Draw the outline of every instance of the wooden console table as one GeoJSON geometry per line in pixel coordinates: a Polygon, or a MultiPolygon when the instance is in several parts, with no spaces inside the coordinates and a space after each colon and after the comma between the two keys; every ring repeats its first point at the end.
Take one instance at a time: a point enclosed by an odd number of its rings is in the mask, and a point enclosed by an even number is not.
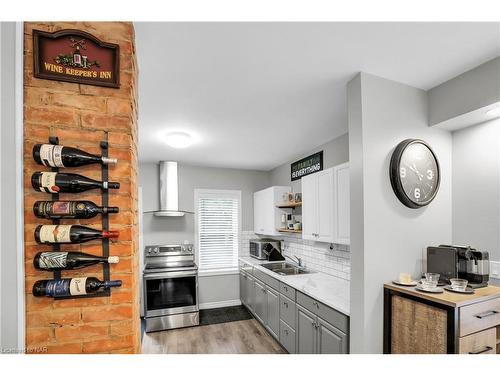
{"type": "Polygon", "coordinates": [[[432,294],[418,291],[413,287],[398,286],[388,282],[384,286],[384,353],[411,354],[444,354],[448,353],[473,354],[500,354],[500,287],[490,286],[478,289],[471,295],[461,294],[445,291],[441,294],[432,294]]]}

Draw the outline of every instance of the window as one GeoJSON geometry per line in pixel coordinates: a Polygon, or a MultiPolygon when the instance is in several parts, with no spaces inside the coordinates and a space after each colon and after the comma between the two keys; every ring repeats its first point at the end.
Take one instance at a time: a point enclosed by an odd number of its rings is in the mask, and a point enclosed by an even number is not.
{"type": "Polygon", "coordinates": [[[237,272],[238,268],[238,256],[241,226],[241,191],[225,190],[209,190],[195,189],[195,209],[196,241],[197,263],[200,274],[220,274],[237,272]]]}

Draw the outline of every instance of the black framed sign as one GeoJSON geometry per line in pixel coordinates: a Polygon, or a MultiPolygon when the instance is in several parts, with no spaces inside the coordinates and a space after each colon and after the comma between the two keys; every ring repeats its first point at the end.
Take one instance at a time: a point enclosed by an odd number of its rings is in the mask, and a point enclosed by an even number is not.
{"type": "Polygon", "coordinates": [[[119,88],[119,44],[103,42],[91,34],[80,30],[67,29],[51,33],[38,30],[33,30],[34,77],[38,78],[70,82],[109,87],[119,88]]]}
{"type": "Polygon", "coordinates": [[[294,181],[300,179],[305,176],[319,171],[323,170],[323,150],[314,154],[304,158],[291,164],[291,181],[294,181]]]}

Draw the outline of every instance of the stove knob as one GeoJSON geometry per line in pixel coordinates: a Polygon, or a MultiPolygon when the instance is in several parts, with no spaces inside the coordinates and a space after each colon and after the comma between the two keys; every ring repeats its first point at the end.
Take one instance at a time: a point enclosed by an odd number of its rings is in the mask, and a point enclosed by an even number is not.
{"type": "Polygon", "coordinates": [[[152,249],[150,247],[147,252],[149,253],[147,254],[151,254],[152,253],[152,249]]]}
{"type": "Polygon", "coordinates": [[[159,248],[154,248],[154,253],[157,254],[159,253],[159,248]]]}

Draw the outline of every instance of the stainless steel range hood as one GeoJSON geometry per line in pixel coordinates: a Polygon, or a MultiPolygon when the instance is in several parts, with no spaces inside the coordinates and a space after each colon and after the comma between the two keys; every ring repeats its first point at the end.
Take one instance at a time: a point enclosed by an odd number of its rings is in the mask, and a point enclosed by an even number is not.
{"type": "Polygon", "coordinates": [[[183,217],[186,213],[193,214],[193,212],[189,211],[179,210],[178,203],[178,173],[177,162],[169,161],[160,161],[160,209],[155,211],[146,211],[143,213],[152,213],[158,217],[183,217]]]}

